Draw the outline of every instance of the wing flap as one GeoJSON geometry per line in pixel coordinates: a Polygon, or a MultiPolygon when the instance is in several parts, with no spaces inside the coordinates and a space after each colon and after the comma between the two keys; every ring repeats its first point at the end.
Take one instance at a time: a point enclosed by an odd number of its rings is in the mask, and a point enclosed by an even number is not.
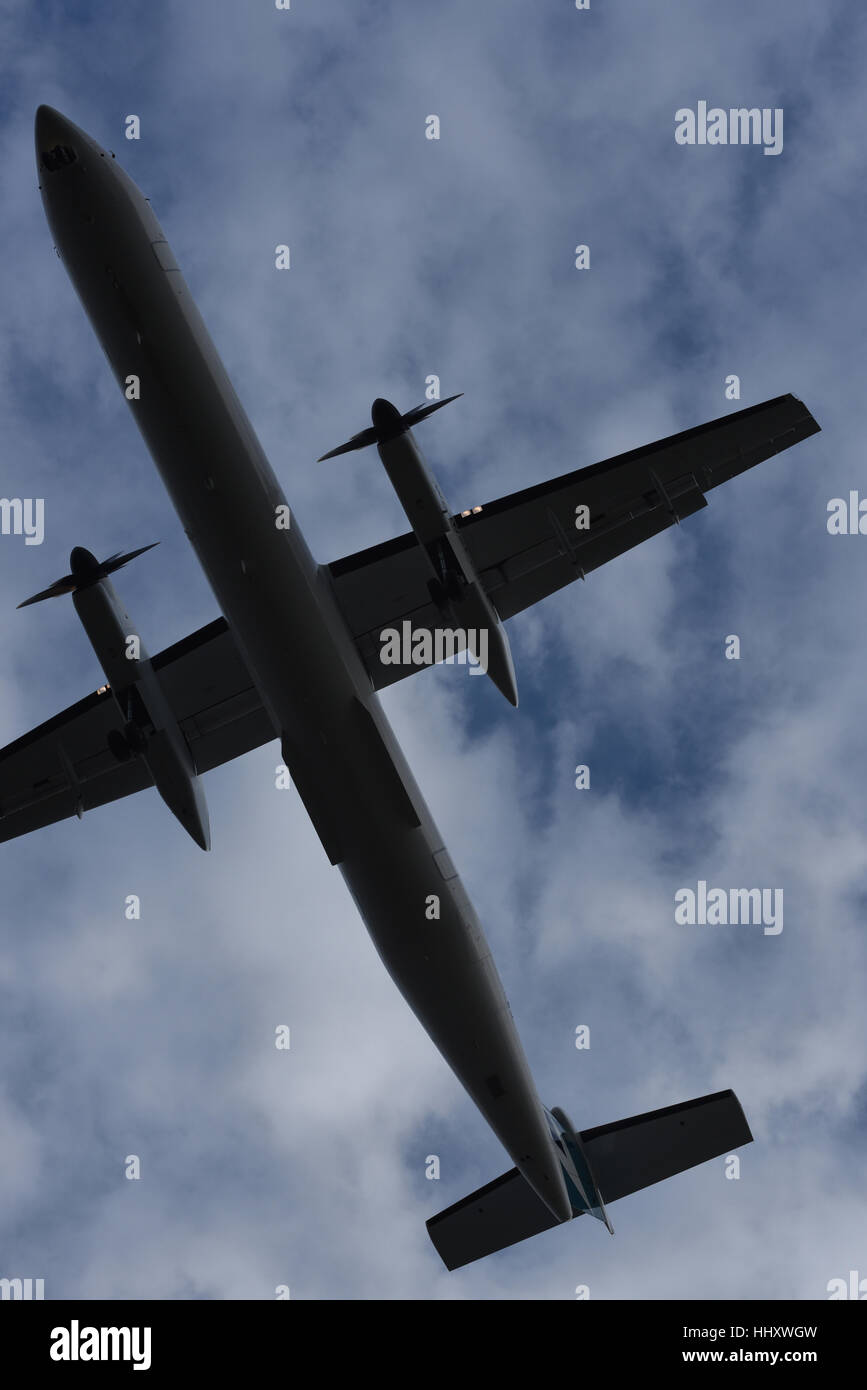
{"type": "Polygon", "coordinates": [[[278,737],[225,620],[220,618],[154,657],[153,665],[165,694],[191,749],[197,770],[201,774],[278,737]]]}

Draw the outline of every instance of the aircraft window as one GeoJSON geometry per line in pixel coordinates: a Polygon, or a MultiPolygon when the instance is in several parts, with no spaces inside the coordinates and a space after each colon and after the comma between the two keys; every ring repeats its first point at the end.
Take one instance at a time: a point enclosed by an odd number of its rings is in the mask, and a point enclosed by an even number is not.
{"type": "Polygon", "coordinates": [[[42,164],[48,171],[53,172],[62,167],[71,164],[77,160],[76,151],[70,147],[58,145],[50,151],[42,151],[42,164]]]}

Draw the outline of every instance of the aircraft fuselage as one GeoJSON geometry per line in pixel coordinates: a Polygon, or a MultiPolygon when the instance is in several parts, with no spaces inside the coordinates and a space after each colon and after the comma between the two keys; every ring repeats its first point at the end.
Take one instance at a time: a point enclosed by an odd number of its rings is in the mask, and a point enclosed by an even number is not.
{"type": "Polygon", "coordinates": [[[42,107],[37,116],[37,160],[50,151],[53,169],[40,162],[41,192],[55,242],[245,661],[281,742],[284,759],[332,863],[338,864],[386,968],[422,1024],[532,1187],[562,1221],[573,1214],[554,1144],[485,936],[392,731],[333,596],[328,570],[314,561],[205,327],[149,203],[111,156],[55,111],[42,107]]]}

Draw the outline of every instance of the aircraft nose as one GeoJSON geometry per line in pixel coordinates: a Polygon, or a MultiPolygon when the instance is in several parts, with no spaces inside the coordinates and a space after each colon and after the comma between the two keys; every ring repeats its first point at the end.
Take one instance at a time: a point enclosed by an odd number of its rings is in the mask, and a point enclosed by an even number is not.
{"type": "Polygon", "coordinates": [[[44,144],[51,140],[56,141],[63,138],[66,132],[64,127],[68,125],[61,113],[49,105],[41,104],[37,109],[35,117],[35,131],[37,143],[44,144]]]}
{"type": "Polygon", "coordinates": [[[37,161],[40,168],[53,172],[57,169],[75,162],[78,156],[76,148],[78,131],[76,127],[59,112],[50,106],[40,105],[37,110],[35,120],[35,138],[37,161]]]}

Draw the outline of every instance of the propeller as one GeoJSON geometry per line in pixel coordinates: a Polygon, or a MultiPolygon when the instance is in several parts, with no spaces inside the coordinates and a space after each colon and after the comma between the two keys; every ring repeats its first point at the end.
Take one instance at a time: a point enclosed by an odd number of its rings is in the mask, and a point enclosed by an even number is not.
{"type": "Polygon", "coordinates": [[[442,400],[422,403],[402,416],[387,402],[377,400],[374,404],[372,412],[375,424],[353,436],[345,443],[322,456],[317,462],[325,461],[346,453],[364,448],[375,443],[381,443],[404,432],[447,404],[459,398],[464,393],[458,393],[442,400]]]}
{"type": "Polygon", "coordinates": [[[100,563],[92,553],[83,547],[74,547],[70,555],[70,573],[54,582],[51,586],[20,603],[17,607],[22,608],[53,597],[71,593],[94,584],[122,567],[130,561],[156,546],[160,542],[155,542],[128,553],[116,552],[100,563]]]}

